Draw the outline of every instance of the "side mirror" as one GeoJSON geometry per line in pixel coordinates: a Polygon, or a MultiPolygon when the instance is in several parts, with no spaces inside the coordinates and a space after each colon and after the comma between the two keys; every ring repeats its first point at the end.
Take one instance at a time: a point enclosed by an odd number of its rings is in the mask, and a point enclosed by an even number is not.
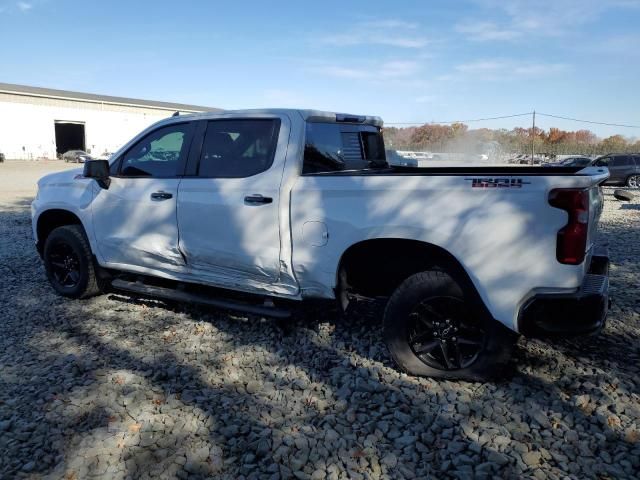
{"type": "Polygon", "coordinates": [[[105,189],[109,188],[111,182],[109,176],[109,162],[106,160],[89,160],[84,163],[84,169],[83,176],[87,178],[94,178],[97,182],[101,188],[105,189]]]}

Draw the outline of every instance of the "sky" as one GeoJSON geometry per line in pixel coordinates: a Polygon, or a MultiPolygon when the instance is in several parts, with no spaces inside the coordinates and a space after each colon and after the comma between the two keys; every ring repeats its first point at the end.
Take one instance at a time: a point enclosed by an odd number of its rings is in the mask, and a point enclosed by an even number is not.
{"type": "MultiPolygon", "coordinates": [[[[14,83],[111,95],[186,103],[227,109],[277,107],[308,108],[382,116],[386,123],[466,120],[523,113],[532,111],[602,122],[640,125],[640,0],[567,0],[333,1],[150,1],[0,0],[0,82],[14,83]]],[[[640,129],[587,125],[538,115],[535,123],[543,128],[590,129],[602,137],[618,133],[640,138],[640,129]]],[[[506,128],[531,126],[531,115],[507,119],[469,123],[470,127],[506,128]]]]}

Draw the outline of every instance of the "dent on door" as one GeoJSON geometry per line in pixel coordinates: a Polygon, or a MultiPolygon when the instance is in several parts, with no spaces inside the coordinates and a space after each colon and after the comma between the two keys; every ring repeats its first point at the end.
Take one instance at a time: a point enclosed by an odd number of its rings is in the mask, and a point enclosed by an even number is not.
{"type": "Polygon", "coordinates": [[[94,225],[99,252],[107,262],[151,268],[165,268],[176,270],[184,267],[184,260],[178,248],[178,235],[175,215],[176,207],[177,179],[124,179],[114,178],[109,190],[100,189],[93,203],[94,225]],[[157,192],[162,192],[163,199],[152,197],[157,192]],[[134,187],[130,182],[137,182],[134,187]]]}

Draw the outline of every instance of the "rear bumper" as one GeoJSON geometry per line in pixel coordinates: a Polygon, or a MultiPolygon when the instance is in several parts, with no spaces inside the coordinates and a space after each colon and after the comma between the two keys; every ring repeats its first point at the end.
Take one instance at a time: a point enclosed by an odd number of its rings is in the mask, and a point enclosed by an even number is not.
{"type": "Polygon", "coordinates": [[[606,247],[597,247],[593,253],[589,270],[579,290],[572,294],[540,294],[535,296],[524,305],[520,312],[518,322],[520,333],[528,337],[563,338],[576,336],[597,334],[604,327],[609,307],[608,291],[609,287],[609,259],[606,247]]]}

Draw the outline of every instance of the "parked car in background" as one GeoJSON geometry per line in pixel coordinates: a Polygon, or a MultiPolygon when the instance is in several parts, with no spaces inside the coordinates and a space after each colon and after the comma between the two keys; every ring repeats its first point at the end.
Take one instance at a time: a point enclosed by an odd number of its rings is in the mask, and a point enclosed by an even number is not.
{"type": "Polygon", "coordinates": [[[4,162],[5,160],[5,156],[4,154],[0,152],[0,163],[4,162]]]}
{"type": "Polygon", "coordinates": [[[93,159],[89,154],[81,150],[70,150],[64,153],[62,157],[65,162],[79,163],[83,163],[86,161],[93,159]]]}
{"type": "Polygon", "coordinates": [[[95,157],[94,158],[94,159],[99,160],[108,160],[112,157],[113,153],[113,152],[104,151],[103,153],[95,157]]]}
{"type": "Polygon", "coordinates": [[[569,157],[562,160],[558,162],[551,162],[542,165],[548,167],[560,166],[571,167],[586,167],[592,164],[595,161],[591,158],[583,156],[577,156],[573,157],[569,157]]]}
{"type": "Polygon", "coordinates": [[[594,166],[608,167],[610,176],[606,183],[610,185],[625,185],[631,188],[640,188],[640,154],[607,154],[596,159],[593,163],[594,166]]]}

